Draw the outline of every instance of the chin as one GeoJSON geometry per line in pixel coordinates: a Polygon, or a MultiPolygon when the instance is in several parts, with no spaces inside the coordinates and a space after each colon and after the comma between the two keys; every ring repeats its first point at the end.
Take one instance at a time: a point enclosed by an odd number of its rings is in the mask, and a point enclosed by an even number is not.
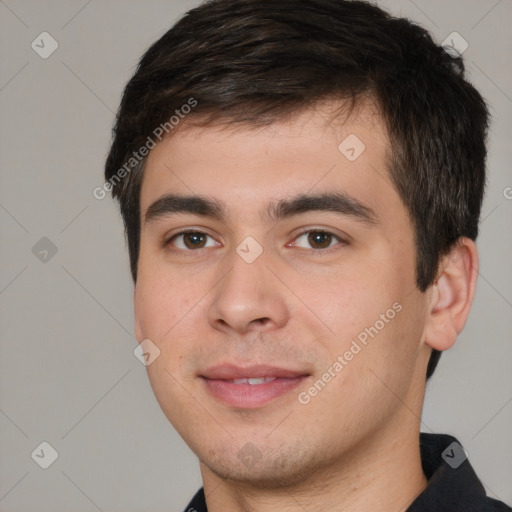
{"type": "Polygon", "coordinates": [[[240,450],[224,447],[220,450],[206,449],[204,454],[199,453],[198,455],[203,465],[210,471],[222,479],[236,482],[260,489],[277,489],[301,484],[311,477],[315,467],[314,456],[308,452],[302,441],[297,440],[293,443],[277,448],[267,445],[261,451],[250,441],[244,444],[240,450]]]}

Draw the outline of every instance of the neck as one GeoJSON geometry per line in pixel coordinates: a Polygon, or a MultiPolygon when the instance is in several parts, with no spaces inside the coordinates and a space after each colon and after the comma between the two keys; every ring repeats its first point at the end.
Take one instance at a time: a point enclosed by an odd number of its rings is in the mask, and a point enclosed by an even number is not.
{"type": "Polygon", "coordinates": [[[339,512],[361,510],[404,512],[427,485],[427,480],[422,470],[419,446],[419,421],[411,422],[411,413],[403,407],[399,419],[378,432],[374,432],[370,439],[365,440],[349,454],[344,454],[332,464],[287,487],[268,489],[262,489],[248,482],[236,482],[222,479],[201,463],[201,469],[208,510],[210,512],[222,512],[226,510],[233,512],[316,512],[331,510],[339,512]]]}

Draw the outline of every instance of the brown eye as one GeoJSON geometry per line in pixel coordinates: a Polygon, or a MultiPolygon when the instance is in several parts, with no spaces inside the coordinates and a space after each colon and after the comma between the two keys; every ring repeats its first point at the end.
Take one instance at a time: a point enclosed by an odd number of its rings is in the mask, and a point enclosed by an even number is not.
{"type": "Polygon", "coordinates": [[[210,236],[205,233],[196,231],[189,231],[175,234],[168,243],[179,249],[186,250],[203,249],[201,248],[210,247],[216,245],[214,240],[210,236]],[[211,241],[207,240],[210,239],[211,241]]]}
{"type": "Polygon", "coordinates": [[[335,242],[342,243],[344,242],[338,236],[326,231],[315,230],[311,231],[305,232],[298,236],[294,244],[294,246],[300,247],[308,249],[316,249],[320,250],[329,248],[337,244],[335,242]]]}
{"type": "Polygon", "coordinates": [[[184,239],[185,246],[190,249],[201,248],[205,246],[206,240],[206,236],[201,233],[187,233],[183,235],[184,239]]]}
{"type": "Polygon", "coordinates": [[[332,241],[332,235],[328,233],[322,232],[310,232],[308,235],[308,241],[313,248],[319,248],[321,249],[329,247],[332,241]]]}

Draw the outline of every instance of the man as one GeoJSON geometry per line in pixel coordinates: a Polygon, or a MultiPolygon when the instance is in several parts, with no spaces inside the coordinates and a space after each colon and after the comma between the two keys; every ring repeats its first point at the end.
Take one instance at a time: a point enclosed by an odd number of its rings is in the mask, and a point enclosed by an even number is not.
{"type": "Polygon", "coordinates": [[[212,0],[191,11],[147,51],[124,92],[105,169],[106,185],[120,202],[129,248],[134,291],[136,336],[148,357],[147,371],[160,408],[200,460],[203,486],[186,510],[207,511],[486,511],[511,510],[506,504],[487,497],[460,444],[450,436],[419,433],[426,381],[433,373],[441,352],[451,347],[464,326],[474,295],[478,270],[476,239],[484,185],[488,111],[482,97],[464,78],[462,58],[436,45],[425,30],[365,2],[336,0],[212,0]]]}

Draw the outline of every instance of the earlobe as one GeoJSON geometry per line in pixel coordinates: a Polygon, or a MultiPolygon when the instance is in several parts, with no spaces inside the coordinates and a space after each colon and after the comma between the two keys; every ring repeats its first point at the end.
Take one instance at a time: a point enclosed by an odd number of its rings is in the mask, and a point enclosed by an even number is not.
{"type": "Polygon", "coordinates": [[[455,342],[458,335],[463,329],[473,301],[478,273],[478,254],[475,242],[467,238],[460,238],[447,255],[443,257],[440,263],[438,276],[431,288],[431,298],[425,332],[425,343],[434,349],[442,351],[450,348],[455,342]]]}

